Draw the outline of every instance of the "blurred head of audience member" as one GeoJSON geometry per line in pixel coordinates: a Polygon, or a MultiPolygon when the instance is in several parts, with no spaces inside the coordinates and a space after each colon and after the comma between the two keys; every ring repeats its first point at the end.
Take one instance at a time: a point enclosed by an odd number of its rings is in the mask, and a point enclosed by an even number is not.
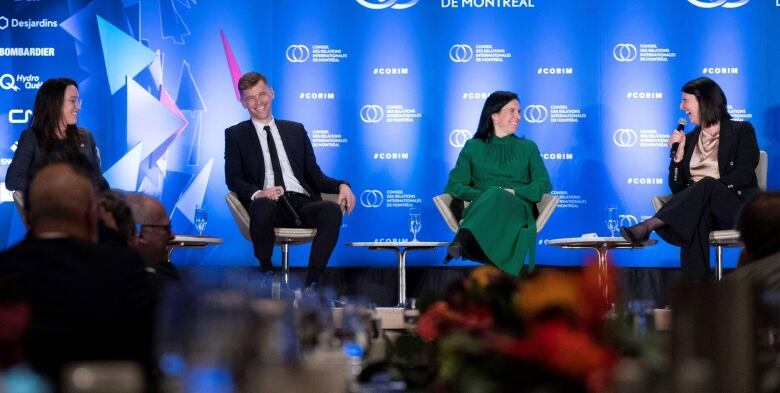
{"type": "Polygon", "coordinates": [[[112,190],[103,191],[99,196],[98,211],[100,220],[99,225],[99,242],[122,247],[134,247],[134,243],[136,239],[135,226],[135,222],[130,207],[124,199],[123,195],[116,191],[112,190]]]}
{"type": "Polygon", "coordinates": [[[747,202],[742,208],[737,225],[744,246],[737,266],[742,266],[767,257],[780,251],[780,214],[780,192],[768,191],[759,194],[747,202]]]}
{"type": "Polygon", "coordinates": [[[175,266],[168,261],[168,246],[174,235],[172,231],[169,217],[163,205],[156,198],[138,193],[127,195],[126,200],[132,211],[133,218],[136,224],[136,234],[135,241],[130,244],[147,262],[147,270],[164,279],[179,280],[180,276],[175,266]]]}
{"type": "Polygon", "coordinates": [[[92,241],[96,241],[97,231],[97,199],[94,186],[89,177],[89,173],[82,168],[64,162],[47,165],[38,171],[29,187],[27,198],[28,221],[31,233],[35,236],[50,233],[63,234],[71,238],[92,241]]]}

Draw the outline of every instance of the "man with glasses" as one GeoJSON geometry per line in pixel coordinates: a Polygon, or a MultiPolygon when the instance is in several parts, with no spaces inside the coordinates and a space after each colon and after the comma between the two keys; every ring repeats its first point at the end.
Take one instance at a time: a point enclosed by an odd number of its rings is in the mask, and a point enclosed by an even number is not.
{"type": "Polygon", "coordinates": [[[305,285],[315,284],[324,270],[337,241],[342,219],[342,210],[348,213],[354,208],[355,198],[347,182],[328,177],[321,170],[316,161],[311,142],[302,124],[290,121],[275,119],[272,114],[273,90],[264,76],[256,72],[249,72],[241,77],[238,82],[242,105],[249,113],[251,118],[227,129],[225,133],[225,177],[228,188],[236,194],[250,215],[250,233],[253,243],[255,255],[263,271],[272,271],[271,259],[275,237],[273,227],[312,227],[318,230],[312,244],[305,285]],[[338,204],[321,200],[321,192],[338,194],[338,204]]]}
{"type": "Polygon", "coordinates": [[[180,274],[174,265],[168,261],[168,245],[174,236],[171,229],[170,219],[163,205],[155,198],[142,194],[130,194],[125,198],[131,209],[136,226],[136,236],[135,241],[131,242],[132,247],[146,260],[148,271],[165,280],[180,280],[180,274]]]}

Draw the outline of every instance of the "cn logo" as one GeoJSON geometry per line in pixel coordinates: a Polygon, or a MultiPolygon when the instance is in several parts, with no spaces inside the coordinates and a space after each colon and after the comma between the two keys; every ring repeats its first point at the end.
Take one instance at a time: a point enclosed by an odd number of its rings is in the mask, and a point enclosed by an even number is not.
{"type": "Polygon", "coordinates": [[[384,198],[383,194],[381,191],[374,189],[365,190],[361,193],[360,197],[360,201],[361,205],[367,208],[376,208],[381,206],[383,202],[384,198]]]}
{"type": "Polygon", "coordinates": [[[523,115],[525,120],[530,123],[541,123],[545,121],[548,116],[548,112],[546,107],[542,105],[528,105],[524,110],[523,115]]]}
{"type": "Polygon", "coordinates": [[[10,123],[15,124],[24,124],[29,122],[29,119],[33,113],[32,110],[14,109],[10,109],[8,115],[8,119],[10,123]]]}
{"type": "Polygon", "coordinates": [[[634,130],[630,129],[617,129],[613,135],[613,141],[617,147],[629,147],[633,146],[637,143],[638,139],[638,135],[634,130]]]}
{"type": "Polygon", "coordinates": [[[310,55],[309,49],[306,45],[296,44],[288,46],[286,53],[286,57],[289,62],[296,63],[301,63],[307,61],[310,55]]]}
{"type": "Polygon", "coordinates": [[[628,43],[621,43],[616,45],[613,49],[613,56],[617,61],[622,62],[630,62],[634,60],[637,56],[638,52],[636,47],[632,44],[628,43]]]}
{"type": "Polygon", "coordinates": [[[458,148],[462,148],[468,140],[472,138],[472,134],[469,130],[461,129],[454,129],[449,135],[449,142],[452,147],[458,148]]]}
{"type": "Polygon", "coordinates": [[[718,7],[729,8],[737,8],[746,4],[751,0],[739,0],[735,1],[721,0],[712,0],[708,1],[692,0],[688,0],[691,4],[697,7],[704,8],[714,8],[718,7]]]}
{"type": "Polygon", "coordinates": [[[385,9],[389,8],[393,9],[398,10],[409,8],[415,5],[419,0],[410,0],[406,1],[392,0],[356,0],[359,4],[367,8],[377,10],[385,9]]]}
{"type": "Polygon", "coordinates": [[[619,226],[625,226],[627,227],[632,226],[637,224],[638,222],[637,218],[632,215],[623,214],[619,215],[619,226]]]}
{"type": "Polygon", "coordinates": [[[369,104],[362,107],[360,113],[361,120],[366,123],[375,123],[380,122],[383,118],[384,115],[382,107],[378,105],[369,104]]]}
{"type": "Polygon", "coordinates": [[[469,45],[463,44],[455,44],[450,48],[449,53],[450,60],[453,62],[460,63],[467,62],[471,60],[473,56],[473,49],[469,45]]]}

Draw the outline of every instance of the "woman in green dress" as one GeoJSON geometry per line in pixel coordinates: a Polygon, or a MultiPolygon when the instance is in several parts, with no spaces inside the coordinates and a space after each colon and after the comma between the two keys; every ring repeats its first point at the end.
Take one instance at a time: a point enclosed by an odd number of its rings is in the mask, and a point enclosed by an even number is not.
{"type": "Polygon", "coordinates": [[[535,204],[552,189],[548,174],[535,142],[514,135],[521,118],[519,100],[515,93],[497,90],[488,97],[483,107],[477,130],[473,138],[467,142],[460,153],[455,166],[450,173],[445,191],[456,200],[472,202],[463,210],[461,226],[449,248],[445,263],[459,257],[493,264],[509,274],[518,276],[527,259],[529,272],[533,269],[536,239],[535,204]]]}

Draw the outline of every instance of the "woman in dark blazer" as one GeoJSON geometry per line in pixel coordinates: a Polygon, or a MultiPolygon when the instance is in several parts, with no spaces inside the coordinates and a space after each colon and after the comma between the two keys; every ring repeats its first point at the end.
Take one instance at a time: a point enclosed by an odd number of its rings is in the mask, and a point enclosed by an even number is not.
{"type": "Polygon", "coordinates": [[[81,108],[81,100],[76,82],[66,77],[46,80],[41,86],[36,96],[32,117],[28,128],[22,132],[13,158],[6,175],[6,187],[10,190],[26,191],[30,178],[35,171],[53,157],[68,160],[85,168],[95,180],[102,180],[99,156],[94,138],[88,130],[76,126],[78,114],[81,108]]]}
{"type": "Polygon", "coordinates": [[[681,247],[681,267],[685,280],[708,280],[712,278],[709,262],[709,231],[733,228],[741,204],[759,191],[755,171],[759,158],[759,151],[753,126],[749,122],[733,121],[727,110],[727,100],[721,88],[709,78],[703,77],[687,82],[682,89],[682,100],[680,107],[697,127],[688,134],[678,131],[673,132],[668,142],[672,149],[672,157],[669,167],[669,184],[673,195],[672,199],[651,218],[629,228],[621,227],[621,234],[625,239],[636,244],[648,239],[650,233],[655,230],[664,241],[681,247]],[[680,147],[675,150],[675,143],[680,147]]]}

